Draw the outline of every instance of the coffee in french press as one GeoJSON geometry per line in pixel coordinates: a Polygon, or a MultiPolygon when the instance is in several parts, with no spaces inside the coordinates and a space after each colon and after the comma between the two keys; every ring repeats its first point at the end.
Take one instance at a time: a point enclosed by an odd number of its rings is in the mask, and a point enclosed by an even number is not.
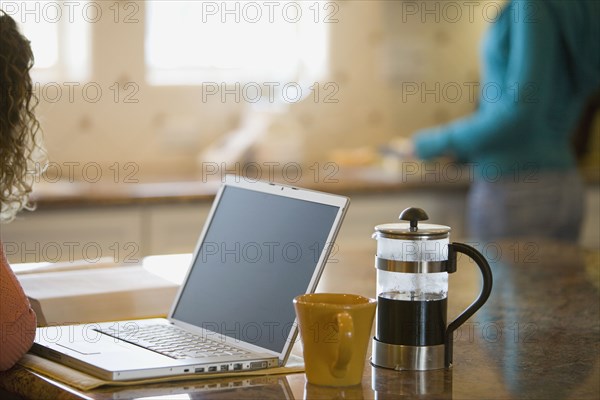
{"type": "Polygon", "coordinates": [[[492,274],[486,259],[475,249],[465,244],[449,242],[450,226],[418,223],[429,218],[420,208],[407,208],[400,215],[400,219],[409,222],[377,225],[373,236],[377,241],[377,255],[375,261],[377,272],[377,300],[376,333],[373,342],[372,363],[376,366],[400,370],[426,370],[448,368],[452,365],[452,333],[480,308],[488,298],[492,287],[492,274]],[[456,253],[464,253],[475,261],[483,275],[483,286],[479,297],[451,323],[447,325],[448,285],[448,274],[456,272],[456,253]]]}

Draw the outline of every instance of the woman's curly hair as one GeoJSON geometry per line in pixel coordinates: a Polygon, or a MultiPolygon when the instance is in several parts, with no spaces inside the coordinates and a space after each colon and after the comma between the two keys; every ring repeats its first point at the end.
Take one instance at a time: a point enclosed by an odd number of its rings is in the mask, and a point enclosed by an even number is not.
{"type": "Polygon", "coordinates": [[[0,10],[0,206],[0,222],[10,222],[21,209],[32,209],[29,198],[34,179],[43,169],[40,165],[40,161],[46,158],[41,145],[41,132],[40,125],[34,114],[34,110],[38,103],[38,99],[33,90],[32,80],[29,73],[33,65],[34,59],[30,43],[19,31],[17,25],[13,19],[0,10]]]}

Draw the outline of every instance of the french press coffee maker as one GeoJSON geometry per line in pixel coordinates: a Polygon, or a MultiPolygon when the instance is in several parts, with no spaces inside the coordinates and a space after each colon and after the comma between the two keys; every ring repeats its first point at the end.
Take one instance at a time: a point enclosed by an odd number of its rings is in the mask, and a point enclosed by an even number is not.
{"type": "Polygon", "coordinates": [[[488,299],[492,286],[492,275],[489,265],[484,256],[472,247],[461,243],[449,243],[450,226],[418,223],[429,219],[425,211],[419,208],[406,208],[398,218],[409,222],[377,225],[373,236],[377,241],[377,255],[375,261],[377,272],[377,292],[378,296],[376,330],[372,348],[372,363],[376,366],[400,370],[427,370],[449,368],[452,363],[453,332],[478,310],[488,299]],[[451,323],[447,323],[448,274],[457,271],[457,253],[464,253],[476,262],[483,276],[483,286],[478,298],[451,323]]]}

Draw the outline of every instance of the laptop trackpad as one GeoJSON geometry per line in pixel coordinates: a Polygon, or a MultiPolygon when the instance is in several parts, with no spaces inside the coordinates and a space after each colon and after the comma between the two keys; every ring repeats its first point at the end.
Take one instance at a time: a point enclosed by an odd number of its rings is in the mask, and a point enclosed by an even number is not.
{"type": "Polygon", "coordinates": [[[74,351],[84,355],[91,355],[104,353],[117,352],[122,353],[127,350],[134,351],[131,347],[126,344],[122,344],[114,340],[101,340],[101,344],[97,341],[75,341],[64,343],[57,343],[57,345],[74,351]]]}

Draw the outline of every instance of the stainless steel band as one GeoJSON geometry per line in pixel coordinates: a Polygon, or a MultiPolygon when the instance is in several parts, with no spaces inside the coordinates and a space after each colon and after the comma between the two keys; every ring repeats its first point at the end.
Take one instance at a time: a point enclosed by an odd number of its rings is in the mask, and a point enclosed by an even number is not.
{"type": "Polygon", "coordinates": [[[376,256],[375,259],[375,267],[380,270],[408,273],[424,273],[447,272],[447,260],[441,261],[400,261],[381,258],[376,256]]]}
{"type": "Polygon", "coordinates": [[[412,346],[388,344],[381,342],[374,338],[373,341],[372,363],[376,366],[398,370],[424,370],[441,369],[445,368],[445,344],[430,346],[412,346]]]}
{"type": "Polygon", "coordinates": [[[371,238],[383,238],[403,240],[437,240],[449,238],[449,234],[450,228],[446,226],[447,230],[436,232],[425,232],[427,231],[419,232],[420,231],[413,232],[400,232],[402,231],[390,232],[378,231],[373,234],[371,238]]]}

